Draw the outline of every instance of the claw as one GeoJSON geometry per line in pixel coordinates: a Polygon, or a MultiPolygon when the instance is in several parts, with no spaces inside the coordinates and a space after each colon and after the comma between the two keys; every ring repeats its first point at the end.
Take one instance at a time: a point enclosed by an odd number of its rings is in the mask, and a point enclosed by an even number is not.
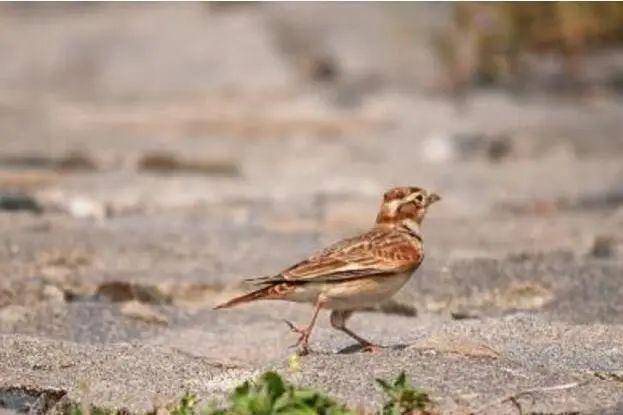
{"type": "Polygon", "coordinates": [[[369,344],[363,345],[362,350],[364,352],[373,354],[381,352],[382,346],[376,345],[371,343],[369,344]]]}
{"type": "Polygon", "coordinates": [[[310,351],[308,347],[303,347],[296,353],[300,356],[303,356],[308,355],[310,351]]]}
{"type": "Polygon", "coordinates": [[[305,345],[306,343],[306,336],[305,334],[301,334],[301,335],[298,339],[296,343],[288,347],[293,348],[295,348],[301,345],[301,344],[305,345]]]}
{"type": "Polygon", "coordinates": [[[300,335],[296,343],[288,347],[295,348],[301,346],[301,350],[299,351],[299,355],[305,355],[309,353],[308,342],[311,331],[310,328],[302,329],[298,327],[288,320],[283,320],[289,327],[291,331],[300,335]]]}
{"type": "Polygon", "coordinates": [[[309,338],[313,329],[316,319],[321,308],[322,308],[323,302],[319,297],[315,303],[314,313],[308,326],[303,329],[299,328],[289,321],[284,319],[285,323],[289,326],[290,330],[300,335],[298,340],[294,346],[295,347],[301,346],[299,351],[299,355],[305,355],[309,353],[309,338]]]}
{"type": "Polygon", "coordinates": [[[290,321],[285,319],[284,320],[284,321],[289,327],[291,331],[297,333],[302,334],[306,331],[303,329],[301,329],[299,328],[290,321]]]}

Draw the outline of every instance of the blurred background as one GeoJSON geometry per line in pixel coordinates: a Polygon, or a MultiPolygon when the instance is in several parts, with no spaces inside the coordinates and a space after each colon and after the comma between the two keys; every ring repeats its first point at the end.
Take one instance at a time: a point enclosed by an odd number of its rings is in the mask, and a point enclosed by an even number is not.
{"type": "MultiPolygon", "coordinates": [[[[244,337],[208,307],[240,289],[241,278],[275,272],[333,240],[367,229],[373,221],[383,192],[393,185],[417,185],[437,191],[444,199],[431,210],[423,229],[428,258],[418,275],[386,310],[412,316],[419,312],[447,319],[529,310],[576,323],[621,321],[619,278],[623,259],[623,11],[622,3],[399,3],[233,3],[214,4],[2,3],[0,13],[0,329],[96,343],[136,339],[186,347],[207,355],[253,360],[260,350],[211,342],[218,332],[244,337]]],[[[258,304],[254,310],[282,329],[277,311],[306,320],[308,309],[288,304],[276,311],[258,304]]],[[[272,353],[287,338],[269,333],[263,339],[272,353]]]]}

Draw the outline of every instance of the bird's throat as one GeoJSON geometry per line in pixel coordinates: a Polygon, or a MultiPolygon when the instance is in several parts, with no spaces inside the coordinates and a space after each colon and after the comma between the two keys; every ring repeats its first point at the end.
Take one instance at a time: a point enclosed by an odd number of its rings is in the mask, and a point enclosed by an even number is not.
{"type": "Polygon", "coordinates": [[[388,221],[377,223],[376,227],[381,227],[400,230],[406,232],[420,240],[422,239],[421,236],[420,225],[413,219],[404,219],[396,221],[388,221]]]}
{"type": "Polygon", "coordinates": [[[404,219],[399,222],[399,226],[400,226],[406,230],[411,234],[415,236],[419,239],[421,239],[421,235],[420,226],[414,219],[404,219]]]}

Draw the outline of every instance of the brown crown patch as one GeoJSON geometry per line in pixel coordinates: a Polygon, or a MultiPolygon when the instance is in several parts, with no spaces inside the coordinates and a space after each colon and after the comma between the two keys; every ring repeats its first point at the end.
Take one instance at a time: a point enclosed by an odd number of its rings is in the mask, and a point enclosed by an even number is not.
{"type": "Polygon", "coordinates": [[[384,202],[388,202],[393,200],[402,199],[410,194],[421,190],[420,188],[414,187],[397,187],[387,191],[384,195],[384,202]]]}

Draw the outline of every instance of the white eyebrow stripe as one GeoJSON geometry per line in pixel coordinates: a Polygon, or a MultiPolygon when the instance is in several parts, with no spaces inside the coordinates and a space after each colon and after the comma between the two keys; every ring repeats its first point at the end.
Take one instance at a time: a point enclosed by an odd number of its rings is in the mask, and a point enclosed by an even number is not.
{"type": "Polygon", "coordinates": [[[401,199],[398,199],[390,201],[387,205],[388,208],[391,213],[397,212],[396,211],[400,205],[414,201],[418,196],[422,194],[422,192],[420,191],[416,191],[401,199]]]}
{"type": "Polygon", "coordinates": [[[405,198],[403,199],[405,203],[408,202],[410,202],[416,199],[416,197],[420,195],[422,193],[420,192],[416,192],[412,193],[405,198]]]}

